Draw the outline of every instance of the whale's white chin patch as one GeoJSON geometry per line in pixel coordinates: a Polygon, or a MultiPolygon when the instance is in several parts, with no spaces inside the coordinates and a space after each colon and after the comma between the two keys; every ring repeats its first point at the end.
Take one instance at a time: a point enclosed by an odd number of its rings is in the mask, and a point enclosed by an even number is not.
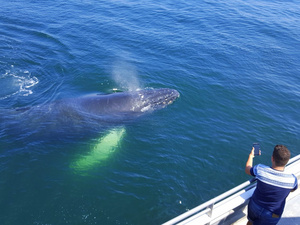
{"type": "Polygon", "coordinates": [[[150,110],[151,108],[151,106],[149,105],[147,106],[142,108],[141,111],[141,112],[145,112],[150,110]]]}

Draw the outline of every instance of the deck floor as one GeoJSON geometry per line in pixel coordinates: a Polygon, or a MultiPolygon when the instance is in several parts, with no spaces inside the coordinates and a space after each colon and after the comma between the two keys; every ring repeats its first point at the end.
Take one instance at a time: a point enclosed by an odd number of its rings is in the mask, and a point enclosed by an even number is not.
{"type": "MultiPolygon", "coordinates": [[[[300,186],[295,192],[291,193],[290,194],[288,197],[284,211],[284,212],[281,219],[278,224],[279,225],[300,225],[300,186]]],[[[247,217],[245,216],[244,217],[240,219],[231,225],[246,225],[247,221],[247,217]]],[[[246,208],[244,211],[245,215],[246,214],[246,208]]]]}
{"type": "MultiPolygon", "coordinates": [[[[298,195],[289,200],[286,205],[283,215],[278,225],[300,225],[300,194],[298,194],[298,195]]],[[[299,190],[298,191],[299,193],[299,190]]]]}

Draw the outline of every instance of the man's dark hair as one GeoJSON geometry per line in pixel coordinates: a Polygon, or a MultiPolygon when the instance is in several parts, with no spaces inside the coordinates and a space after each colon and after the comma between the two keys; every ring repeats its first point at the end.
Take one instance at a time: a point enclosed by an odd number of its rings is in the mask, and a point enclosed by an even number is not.
{"type": "Polygon", "coordinates": [[[274,148],[273,155],[273,159],[275,162],[276,166],[285,166],[289,160],[291,155],[289,150],[288,150],[286,146],[282,145],[276,145],[274,148]]]}

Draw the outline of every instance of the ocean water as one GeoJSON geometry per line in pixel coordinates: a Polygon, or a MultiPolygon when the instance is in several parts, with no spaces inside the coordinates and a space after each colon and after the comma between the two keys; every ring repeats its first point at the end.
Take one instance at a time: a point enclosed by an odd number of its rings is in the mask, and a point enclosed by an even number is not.
{"type": "Polygon", "coordinates": [[[299,154],[300,118],[300,34],[299,19],[300,6],[297,1],[264,0],[252,1],[203,1],[189,0],[159,1],[106,0],[34,1],[0,1],[0,203],[0,220],[2,225],[113,224],[160,224],[250,179],[244,172],[244,167],[253,142],[260,142],[263,155],[255,158],[255,163],[270,164],[270,155],[275,144],[285,144],[294,156],[299,154]],[[172,88],[180,91],[180,98],[166,108],[146,115],[119,128],[114,125],[104,126],[96,123],[78,131],[64,123],[61,134],[54,133],[60,128],[50,126],[48,132],[40,132],[43,116],[11,120],[11,110],[49,104],[54,101],[76,97],[92,93],[108,94],[118,91],[132,91],[146,88],[172,88]],[[106,157],[102,158],[83,173],[77,172],[73,162],[91,153],[94,146],[103,146],[105,141],[112,149],[106,157]],[[17,129],[7,129],[12,122],[17,129]],[[118,129],[122,130],[122,135],[117,137],[118,129]]]}

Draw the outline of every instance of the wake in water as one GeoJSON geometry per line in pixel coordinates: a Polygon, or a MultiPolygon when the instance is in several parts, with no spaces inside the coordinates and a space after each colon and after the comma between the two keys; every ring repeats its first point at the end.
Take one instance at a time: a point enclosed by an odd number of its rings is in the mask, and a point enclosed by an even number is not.
{"type": "Polygon", "coordinates": [[[14,69],[14,66],[12,65],[10,70],[8,70],[3,74],[0,75],[0,100],[5,99],[18,94],[22,96],[27,96],[33,93],[32,88],[34,86],[39,83],[39,81],[36,77],[32,76],[30,72],[26,70],[18,70],[14,69]]]}

